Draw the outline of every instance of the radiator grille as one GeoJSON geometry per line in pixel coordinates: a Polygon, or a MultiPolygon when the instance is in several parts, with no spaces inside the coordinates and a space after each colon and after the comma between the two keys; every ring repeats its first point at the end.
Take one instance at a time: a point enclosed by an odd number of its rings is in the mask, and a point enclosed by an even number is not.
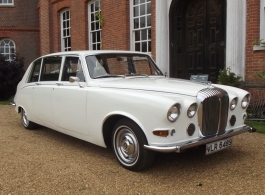
{"type": "Polygon", "coordinates": [[[198,93],[197,99],[198,98],[201,103],[199,107],[199,111],[198,113],[200,129],[203,136],[209,136],[217,134],[221,134],[225,132],[225,130],[227,123],[228,114],[229,102],[229,98],[227,92],[219,88],[207,88],[202,90],[198,93]]]}

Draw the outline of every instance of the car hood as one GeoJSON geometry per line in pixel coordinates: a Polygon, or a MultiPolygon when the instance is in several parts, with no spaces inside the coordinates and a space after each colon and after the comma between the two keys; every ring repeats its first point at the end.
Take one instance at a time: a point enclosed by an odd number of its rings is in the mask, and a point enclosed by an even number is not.
{"type": "Polygon", "coordinates": [[[196,96],[199,91],[207,87],[208,84],[202,83],[186,80],[170,78],[160,77],[125,77],[127,78],[122,78],[110,80],[108,79],[104,79],[104,81],[100,82],[99,86],[103,88],[112,88],[125,89],[140,90],[151,91],[180,94],[191,96],[196,96]]]}

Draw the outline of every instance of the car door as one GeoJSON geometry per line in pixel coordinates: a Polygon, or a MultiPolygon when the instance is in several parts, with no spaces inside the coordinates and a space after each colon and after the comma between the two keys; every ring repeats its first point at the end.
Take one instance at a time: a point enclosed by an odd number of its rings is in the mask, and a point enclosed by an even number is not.
{"type": "Polygon", "coordinates": [[[64,130],[70,131],[88,136],[87,117],[87,106],[86,101],[87,95],[87,91],[86,87],[81,87],[78,85],[85,86],[85,79],[81,62],[78,56],[64,56],[64,61],[62,69],[61,80],[57,82],[52,94],[53,123],[64,130]],[[69,76],[79,77],[80,80],[79,85],[77,82],[71,83],[69,81],[69,76]]]}
{"type": "Polygon", "coordinates": [[[58,56],[50,56],[48,57],[44,57],[42,60],[41,70],[40,75],[38,82],[35,82],[35,86],[33,88],[32,96],[34,113],[37,120],[41,121],[41,123],[53,124],[52,113],[52,93],[56,84],[59,80],[60,69],[61,67],[62,57],[58,56]]]}

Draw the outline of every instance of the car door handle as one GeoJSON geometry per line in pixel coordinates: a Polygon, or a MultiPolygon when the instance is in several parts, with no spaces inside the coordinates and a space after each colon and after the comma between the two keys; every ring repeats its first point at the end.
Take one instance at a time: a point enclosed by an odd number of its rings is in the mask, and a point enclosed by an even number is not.
{"type": "Polygon", "coordinates": [[[37,85],[41,85],[41,83],[37,82],[38,83],[34,83],[37,85]]]}
{"type": "Polygon", "coordinates": [[[56,83],[56,85],[60,86],[64,85],[61,83],[56,83]]]}

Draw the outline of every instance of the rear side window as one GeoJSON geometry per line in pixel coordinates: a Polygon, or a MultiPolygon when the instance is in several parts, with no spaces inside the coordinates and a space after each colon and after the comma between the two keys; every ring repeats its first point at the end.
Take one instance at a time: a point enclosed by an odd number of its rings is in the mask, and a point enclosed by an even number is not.
{"type": "Polygon", "coordinates": [[[38,82],[40,71],[41,63],[42,59],[39,59],[35,61],[33,65],[33,69],[30,77],[29,82],[38,82]]]}
{"type": "Polygon", "coordinates": [[[57,81],[59,80],[59,76],[61,64],[62,58],[57,56],[51,56],[53,57],[49,57],[43,58],[43,62],[41,74],[40,81],[57,81]]]}

